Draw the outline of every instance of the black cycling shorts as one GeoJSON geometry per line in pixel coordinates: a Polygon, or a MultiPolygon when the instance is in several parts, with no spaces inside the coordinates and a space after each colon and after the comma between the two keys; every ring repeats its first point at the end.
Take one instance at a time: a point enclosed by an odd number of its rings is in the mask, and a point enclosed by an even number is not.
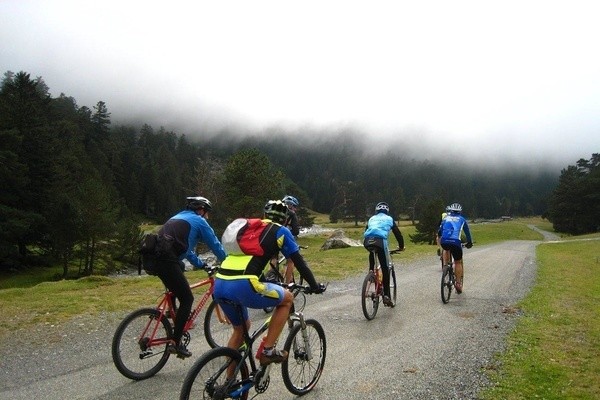
{"type": "Polygon", "coordinates": [[[460,245],[451,244],[447,243],[448,244],[441,244],[441,247],[445,250],[446,250],[450,251],[454,260],[457,261],[462,260],[463,254],[462,246],[460,245]]]}

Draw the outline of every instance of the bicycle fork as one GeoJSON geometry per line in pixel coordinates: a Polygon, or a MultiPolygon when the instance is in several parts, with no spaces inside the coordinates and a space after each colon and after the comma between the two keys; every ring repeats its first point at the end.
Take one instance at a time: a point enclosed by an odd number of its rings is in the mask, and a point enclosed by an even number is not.
{"type": "Polygon", "coordinates": [[[312,352],[308,335],[307,326],[304,317],[303,313],[298,312],[293,314],[290,318],[291,322],[290,329],[293,327],[295,322],[299,323],[301,328],[300,329],[302,337],[302,342],[300,343],[297,341],[293,341],[292,346],[293,347],[289,350],[293,353],[287,357],[293,356],[294,358],[299,357],[307,361],[313,358],[312,352]]]}

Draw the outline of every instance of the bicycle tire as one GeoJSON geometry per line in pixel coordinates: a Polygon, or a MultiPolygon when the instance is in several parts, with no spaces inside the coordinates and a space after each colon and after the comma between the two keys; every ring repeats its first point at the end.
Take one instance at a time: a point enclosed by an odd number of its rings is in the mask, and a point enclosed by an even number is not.
{"type": "Polygon", "coordinates": [[[237,351],[226,347],[219,347],[208,351],[196,361],[188,372],[184,380],[180,393],[180,400],[196,399],[229,398],[233,398],[230,390],[235,390],[241,387],[241,382],[245,381],[250,384],[247,390],[240,394],[236,399],[248,399],[249,388],[253,386],[253,382],[247,381],[249,376],[247,363],[242,359],[242,355],[237,351]],[[227,393],[214,393],[219,386],[223,387],[227,382],[227,366],[232,362],[238,363],[241,361],[243,363],[237,376],[233,377],[234,382],[227,393]]]}
{"type": "Polygon", "coordinates": [[[205,337],[208,343],[211,348],[222,347],[226,346],[232,333],[232,327],[231,323],[217,303],[212,300],[207,308],[203,325],[205,337]]]}
{"type": "Polygon", "coordinates": [[[446,304],[449,302],[451,296],[453,284],[453,279],[452,275],[453,275],[450,267],[444,267],[441,280],[441,298],[443,303],[446,304]]]}
{"type": "Polygon", "coordinates": [[[319,322],[313,319],[309,319],[305,321],[306,329],[306,337],[302,330],[301,324],[295,324],[288,335],[284,346],[284,350],[288,351],[288,357],[282,364],[282,377],[285,385],[288,390],[295,395],[301,396],[311,391],[318,381],[322,373],[326,357],[326,339],[324,330],[319,322]],[[312,357],[309,361],[306,350],[308,344],[312,357]],[[308,339],[305,343],[305,337],[308,339]]]}
{"type": "Polygon", "coordinates": [[[390,283],[391,287],[390,288],[390,292],[394,306],[398,305],[397,304],[397,283],[395,271],[395,268],[392,266],[390,269],[390,283]]]}
{"type": "Polygon", "coordinates": [[[377,286],[375,280],[375,274],[373,271],[369,271],[365,277],[363,282],[361,296],[362,310],[364,315],[367,320],[372,320],[376,316],[379,305],[380,298],[377,290],[377,286]]]}
{"type": "Polygon", "coordinates": [[[172,326],[166,317],[161,318],[160,322],[156,321],[161,315],[157,309],[145,308],[134,311],[124,318],[118,326],[112,339],[112,357],[117,370],[126,377],[133,380],[142,380],[151,377],[161,370],[168,360],[170,353],[166,350],[168,342],[166,340],[160,346],[148,347],[143,342],[149,338],[139,338],[147,329],[150,333],[154,330],[154,324],[148,320],[153,320],[160,324],[156,331],[155,338],[170,339],[173,334],[172,326]]]}

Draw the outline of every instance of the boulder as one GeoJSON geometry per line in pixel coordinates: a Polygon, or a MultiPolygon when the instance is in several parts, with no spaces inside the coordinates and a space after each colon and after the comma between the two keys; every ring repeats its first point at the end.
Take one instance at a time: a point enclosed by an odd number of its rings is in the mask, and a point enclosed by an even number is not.
{"type": "Polygon", "coordinates": [[[363,246],[362,242],[348,238],[345,234],[343,230],[336,230],[325,242],[320,249],[322,251],[331,249],[335,249],[351,247],[356,247],[363,246]]]}

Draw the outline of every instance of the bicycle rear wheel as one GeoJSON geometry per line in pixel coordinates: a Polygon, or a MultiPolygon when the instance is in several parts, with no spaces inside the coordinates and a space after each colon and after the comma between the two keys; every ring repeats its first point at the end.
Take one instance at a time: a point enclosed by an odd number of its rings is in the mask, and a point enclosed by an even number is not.
{"type": "Polygon", "coordinates": [[[231,323],[217,302],[212,301],[207,308],[204,321],[204,329],[205,337],[210,347],[214,348],[226,346],[232,333],[232,327],[231,323]]]}
{"type": "Polygon", "coordinates": [[[368,320],[372,320],[375,316],[377,312],[379,304],[380,299],[377,290],[377,285],[375,281],[375,274],[373,271],[369,271],[365,277],[363,283],[361,295],[362,308],[364,316],[368,320]]]}
{"type": "Polygon", "coordinates": [[[247,378],[249,377],[247,362],[242,361],[242,356],[238,351],[224,347],[213,349],[206,353],[194,363],[184,379],[180,394],[180,400],[197,399],[223,399],[228,398],[247,399],[249,390],[253,386],[253,382],[247,378]],[[232,362],[235,363],[243,362],[240,370],[237,375],[228,380],[227,377],[227,368],[232,362]]]}
{"type": "Polygon", "coordinates": [[[126,377],[133,380],[141,380],[149,378],[161,370],[168,360],[170,354],[166,350],[167,344],[173,333],[172,327],[166,316],[159,320],[161,313],[155,309],[147,308],[137,310],[128,315],[118,326],[112,339],[112,357],[117,370],[126,377]],[[153,346],[149,341],[153,340],[162,339],[160,345],[153,346]]]}
{"type": "Polygon", "coordinates": [[[445,304],[449,302],[451,295],[454,282],[453,272],[451,267],[447,266],[443,268],[443,271],[441,281],[441,298],[443,303],[445,304]]]}
{"type": "Polygon", "coordinates": [[[397,304],[397,283],[395,271],[394,267],[390,267],[390,292],[394,306],[398,305],[397,304]]]}
{"type": "Polygon", "coordinates": [[[288,336],[284,345],[284,350],[288,351],[288,357],[282,364],[282,377],[285,385],[290,392],[298,396],[303,395],[311,391],[318,381],[322,373],[326,356],[326,340],[324,331],[319,322],[313,319],[309,319],[305,321],[307,331],[303,332],[301,324],[295,324],[288,336]]]}

